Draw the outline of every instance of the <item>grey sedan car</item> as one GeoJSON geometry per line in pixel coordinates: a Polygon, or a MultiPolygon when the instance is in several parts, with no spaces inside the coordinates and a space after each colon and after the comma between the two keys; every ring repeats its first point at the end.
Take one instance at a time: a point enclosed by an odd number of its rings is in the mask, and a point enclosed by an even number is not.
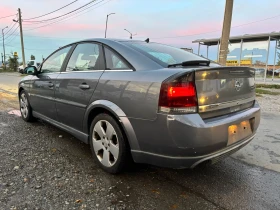
{"type": "Polygon", "coordinates": [[[20,83],[18,91],[22,118],[28,122],[38,118],[48,122],[70,133],[90,146],[95,160],[101,168],[110,173],[118,173],[131,162],[152,164],[163,167],[178,168],[192,168],[202,163],[214,163],[235,152],[251,141],[254,137],[260,121],[260,108],[255,98],[255,69],[244,67],[225,67],[214,64],[204,58],[177,48],[147,41],[118,40],[114,39],[90,39],[70,44],[57,50],[46,59],[38,69],[32,66],[25,69],[28,74],[20,83]]]}

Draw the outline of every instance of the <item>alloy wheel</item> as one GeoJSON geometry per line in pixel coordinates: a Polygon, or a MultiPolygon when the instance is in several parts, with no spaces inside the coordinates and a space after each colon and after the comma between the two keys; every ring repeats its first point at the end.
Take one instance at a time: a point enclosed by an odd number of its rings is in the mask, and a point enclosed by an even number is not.
{"type": "Polygon", "coordinates": [[[106,167],[110,167],[114,165],[117,162],[119,154],[119,143],[118,138],[116,132],[114,128],[108,121],[104,120],[99,120],[94,126],[93,130],[92,141],[94,149],[95,154],[100,162],[106,167]]]}
{"type": "Polygon", "coordinates": [[[24,118],[27,118],[28,114],[28,101],[26,96],[25,93],[22,93],[20,99],[20,109],[21,113],[24,118]]]}

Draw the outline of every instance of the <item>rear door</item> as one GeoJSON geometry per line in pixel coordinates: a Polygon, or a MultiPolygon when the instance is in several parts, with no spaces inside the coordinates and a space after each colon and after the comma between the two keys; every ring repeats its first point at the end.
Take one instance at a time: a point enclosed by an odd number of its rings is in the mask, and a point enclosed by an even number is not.
{"type": "Polygon", "coordinates": [[[195,78],[197,94],[198,99],[199,111],[203,117],[208,118],[212,117],[231,113],[243,110],[252,107],[254,103],[255,97],[255,81],[254,77],[255,73],[254,69],[246,67],[221,67],[217,68],[212,68],[195,71],[195,78]]]}
{"type": "Polygon", "coordinates": [[[82,131],[83,119],[85,112],[91,97],[105,68],[104,56],[101,45],[97,43],[84,42],[77,44],[66,66],[66,69],[58,76],[57,80],[56,93],[55,91],[57,114],[59,122],[69,126],[77,130],[82,131]]]}
{"type": "Polygon", "coordinates": [[[71,47],[72,46],[70,46],[63,48],[53,54],[48,58],[45,61],[42,65],[40,69],[40,73],[32,78],[30,89],[30,101],[32,109],[37,112],[43,115],[52,119],[56,120],[56,114],[55,101],[54,92],[57,78],[60,73],[63,63],[71,47]]]}

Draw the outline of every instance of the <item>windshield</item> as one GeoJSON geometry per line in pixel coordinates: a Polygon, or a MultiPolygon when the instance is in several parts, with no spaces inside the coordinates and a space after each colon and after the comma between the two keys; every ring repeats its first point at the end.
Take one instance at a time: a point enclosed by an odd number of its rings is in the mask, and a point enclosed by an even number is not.
{"type": "Polygon", "coordinates": [[[29,66],[34,65],[35,62],[32,60],[28,62],[28,65],[31,65],[29,66]]]}
{"type": "Polygon", "coordinates": [[[144,54],[161,65],[165,67],[169,66],[168,65],[181,63],[186,61],[201,60],[207,60],[195,54],[194,54],[181,49],[166,45],[155,43],[150,43],[142,42],[138,41],[140,42],[126,42],[124,43],[128,45],[134,49],[144,54]]]}

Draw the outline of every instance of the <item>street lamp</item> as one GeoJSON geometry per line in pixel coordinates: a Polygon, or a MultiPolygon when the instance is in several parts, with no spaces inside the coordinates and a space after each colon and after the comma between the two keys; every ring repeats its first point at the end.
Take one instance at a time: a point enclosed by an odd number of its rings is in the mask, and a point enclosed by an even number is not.
{"type": "Polygon", "coordinates": [[[126,29],[123,30],[127,31],[130,35],[130,39],[132,39],[133,36],[137,35],[137,33],[133,35],[131,32],[126,29]]]}
{"type": "Polygon", "coordinates": [[[7,25],[6,27],[2,29],[3,45],[4,57],[4,64],[3,62],[4,66],[5,71],[6,70],[6,66],[5,62],[6,60],[5,55],[5,51],[4,38],[4,30],[9,27],[7,25]]]}
{"type": "Polygon", "coordinates": [[[106,39],[107,29],[108,17],[111,15],[115,14],[116,13],[111,13],[109,14],[107,14],[106,23],[105,33],[105,37],[106,39]]]}

